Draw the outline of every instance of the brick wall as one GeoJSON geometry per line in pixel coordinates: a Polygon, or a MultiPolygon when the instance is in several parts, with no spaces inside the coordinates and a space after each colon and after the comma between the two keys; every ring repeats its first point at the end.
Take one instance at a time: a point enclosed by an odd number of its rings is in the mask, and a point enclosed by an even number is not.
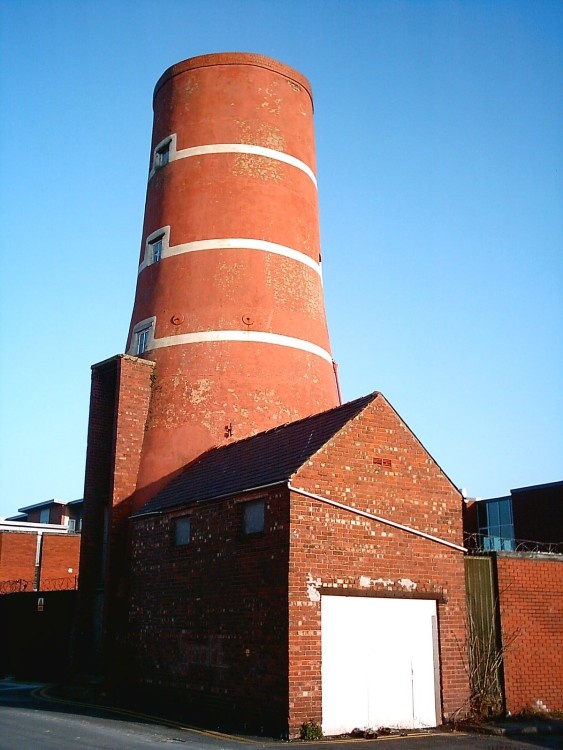
{"type": "Polygon", "coordinates": [[[6,592],[10,591],[8,582],[22,581],[22,588],[32,591],[35,574],[35,567],[37,543],[37,533],[2,531],[0,535],[0,591],[6,592]]]}
{"type": "MultiPolygon", "coordinates": [[[[0,593],[9,593],[13,591],[32,591],[35,583],[37,544],[38,537],[37,532],[5,531],[0,533],[0,593]]],[[[39,590],[75,589],[79,567],[80,535],[56,534],[43,533],[41,542],[39,590]]]]}
{"type": "Polygon", "coordinates": [[[131,519],[132,551],[130,627],[121,647],[127,650],[127,672],[121,672],[136,684],[152,690],[154,700],[166,700],[169,707],[175,701],[182,706],[184,719],[188,705],[198,719],[275,734],[287,731],[287,572],[288,550],[288,489],[283,488],[202,504],[175,513],[131,519]],[[244,535],[242,524],[242,501],[265,498],[265,532],[257,535],[244,535]],[[180,515],[191,517],[191,542],[183,547],[174,545],[174,519],[180,515]]]}
{"type": "Polygon", "coordinates": [[[79,570],[80,548],[80,534],[72,534],[59,535],[51,534],[44,534],[42,544],[40,578],[39,588],[41,591],[48,590],[75,589],[79,570]]]}
{"type": "Polygon", "coordinates": [[[63,525],[63,519],[65,510],[65,506],[58,504],[53,504],[50,509],[49,523],[54,524],[63,525]]]}
{"type": "MultiPolygon", "coordinates": [[[[405,595],[405,587],[397,582],[404,578],[416,584],[416,593],[437,598],[438,608],[443,716],[447,718],[467,708],[469,688],[462,656],[465,642],[465,586],[463,553],[423,538],[324,504],[293,492],[291,498],[291,541],[289,583],[290,716],[290,734],[295,736],[303,722],[312,719],[321,724],[321,639],[320,602],[308,596],[308,584],[312,581],[319,592],[346,588],[351,595],[405,595]],[[382,585],[378,579],[394,582],[382,585]]],[[[461,495],[382,396],[378,396],[358,417],[350,422],[293,477],[293,486],[442,538],[455,544],[462,545],[461,495]]]]}
{"type": "MultiPolygon", "coordinates": [[[[118,592],[123,583],[126,519],[132,509],[139,462],[151,391],[152,362],[120,355],[92,367],[92,377],[86,463],[78,613],[77,642],[78,649],[74,657],[76,668],[98,673],[102,656],[102,637],[104,628],[118,606],[118,592]],[[110,569],[116,573],[108,575],[110,569]]],[[[107,643],[109,650],[107,658],[111,660],[111,638],[107,643]]],[[[124,616],[120,611],[115,617],[124,616]]]]}
{"type": "Polygon", "coordinates": [[[514,637],[513,643],[507,647],[504,659],[505,696],[507,710],[516,713],[528,708],[547,707],[549,711],[563,710],[563,555],[532,555],[499,553],[497,559],[499,601],[503,639],[506,644],[514,637]]]}

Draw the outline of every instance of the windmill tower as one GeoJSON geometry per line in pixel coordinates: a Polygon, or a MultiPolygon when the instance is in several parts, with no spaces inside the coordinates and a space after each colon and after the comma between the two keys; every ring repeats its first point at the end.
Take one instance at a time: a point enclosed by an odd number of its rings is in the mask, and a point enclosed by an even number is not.
{"type": "Polygon", "coordinates": [[[154,95],[154,120],[145,213],[136,293],[126,353],[154,361],[153,386],[137,485],[141,497],[187,463],[209,448],[333,407],[340,402],[331,352],[323,300],[311,86],[299,72],[268,58],[244,53],[221,53],[192,58],[170,67],[157,82],[154,95]]]}
{"type": "Polygon", "coordinates": [[[82,535],[76,661],[82,671],[97,672],[103,663],[115,665],[127,645],[111,639],[127,618],[127,519],[187,464],[209,449],[336,406],[340,399],[326,322],[322,283],[311,88],[299,72],[266,57],[242,53],[221,53],[192,58],[169,68],[158,81],[154,95],[154,122],[137,287],[125,353],[93,365],[84,496],[84,529],[82,535]]]}

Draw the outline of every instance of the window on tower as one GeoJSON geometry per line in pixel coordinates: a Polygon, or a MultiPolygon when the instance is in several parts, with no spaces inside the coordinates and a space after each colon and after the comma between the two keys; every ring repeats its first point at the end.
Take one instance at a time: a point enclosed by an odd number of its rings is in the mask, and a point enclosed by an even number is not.
{"type": "Polygon", "coordinates": [[[150,180],[154,175],[158,171],[172,161],[177,158],[176,142],[177,138],[176,133],[172,133],[153,146],[152,161],[148,179],[150,180]]]}
{"type": "Polygon", "coordinates": [[[139,356],[143,354],[147,351],[155,347],[154,335],[156,322],[156,316],[152,316],[138,322],[133,329],[127,352],[127,354],[134,356],[139,356]]]}
{"type": "Polygon", "coordinates": [[[149,242],[150,248],[150,263],[156,263],[160,261],[162,256],[163,242],[163,237],[162,235],[149,242]]]}
{"type": "Polygon", "coordinates": [[[170,159],[170,140],[165,142],[165,143],[158,147],[155,153],[154,167],[157,169],[162,167],[169,163],[170,159]]]}
{"type": "Polygon", "coordinates": [[[150,326],[139,330],[136,332],[135,349],[135,354],[139,355],[143,353],[147,350],[149,340],[150,330],[150,326]]]}

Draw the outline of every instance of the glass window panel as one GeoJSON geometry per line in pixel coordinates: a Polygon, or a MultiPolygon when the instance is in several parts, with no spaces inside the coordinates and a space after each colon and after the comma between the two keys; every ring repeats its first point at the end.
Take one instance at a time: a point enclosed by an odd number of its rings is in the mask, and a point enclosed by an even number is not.
{"type": "Polygon", "coordinates": [[[186,545],[190,543],[191,535],[191,519],[187,517],[183,517],[175,520],[175,542],[176,546],[186,545]]]}
{"type": "Polygon", "coordinates": [[[493,528],[497,528],[500,524],[499,519],[499,503],[496,501],[487,503],[488,517],[488,523],[489,529],[493,528]]]}
{"type": "Polygon", "coordinates": [[[245,534],[249,534],[258,533],[264,531],[264,500],[260,500],[244,504],[244,530],[245,534]]]}

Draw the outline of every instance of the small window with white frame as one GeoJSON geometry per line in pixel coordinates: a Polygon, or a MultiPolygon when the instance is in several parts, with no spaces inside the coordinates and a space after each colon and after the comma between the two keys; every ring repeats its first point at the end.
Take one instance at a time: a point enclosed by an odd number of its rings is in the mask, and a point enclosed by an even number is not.
{"type": "Polygon", "coordinates": [[[153,147],[152,160],[149,176],[149,180],[153,177],[156,172],[178,157],[176,147],[177,137],[177,133],[171,133],[153,147]]]}
{"type": "Polygon", "coordinates": [[[135,347],[135,354],[138,355],[143,354],[147,350],[150,332],[150,326],[140,330],[136,332],[135,347]]]}
{"type": "Polygon", "coordinates": [[[140,273],[149,266],[160,261],[168,256],[170,247],[169,239],[170,235],[170,226],[166,225],[157,229],[147,236],[145,240],[145,246],[144,253],[138,271],[140,273]]]}
{"type": "Polygon", "coordinates": [[[138,356],[143,354],[154,347],[154,329],[156,322],[156,316],[151,317],[140,321],[134,326],[127,354],[134,356],[138,356]]]}
{"type": "Polygon", "coordinates": [[[175,546],[184,546],[189,544],[191,540],[191,518],[185,516],[174,519],[174,540],[175,546]]]}
{"type": "Polygon", "coordinates": [[[244,534],[247,535],[262,533],[265,527],[265,504],[263,499],[249,502],[243,504],[243,524],[244,534]]]}
{"type": "Polygon", "coordinates": [[[150,263],[156,263],[160,261],[162,257],[163,243],[163,235],[160,235],[149,242],[150,256],[150,263]]]}
{"type": "Polygon", "coordinates": [[[171,141],[168,140],[162,144],[155,150],[154,163],[154,168],[157,169],[161,168],[168,164],[170,160],[170,145],[171,141]]]}

